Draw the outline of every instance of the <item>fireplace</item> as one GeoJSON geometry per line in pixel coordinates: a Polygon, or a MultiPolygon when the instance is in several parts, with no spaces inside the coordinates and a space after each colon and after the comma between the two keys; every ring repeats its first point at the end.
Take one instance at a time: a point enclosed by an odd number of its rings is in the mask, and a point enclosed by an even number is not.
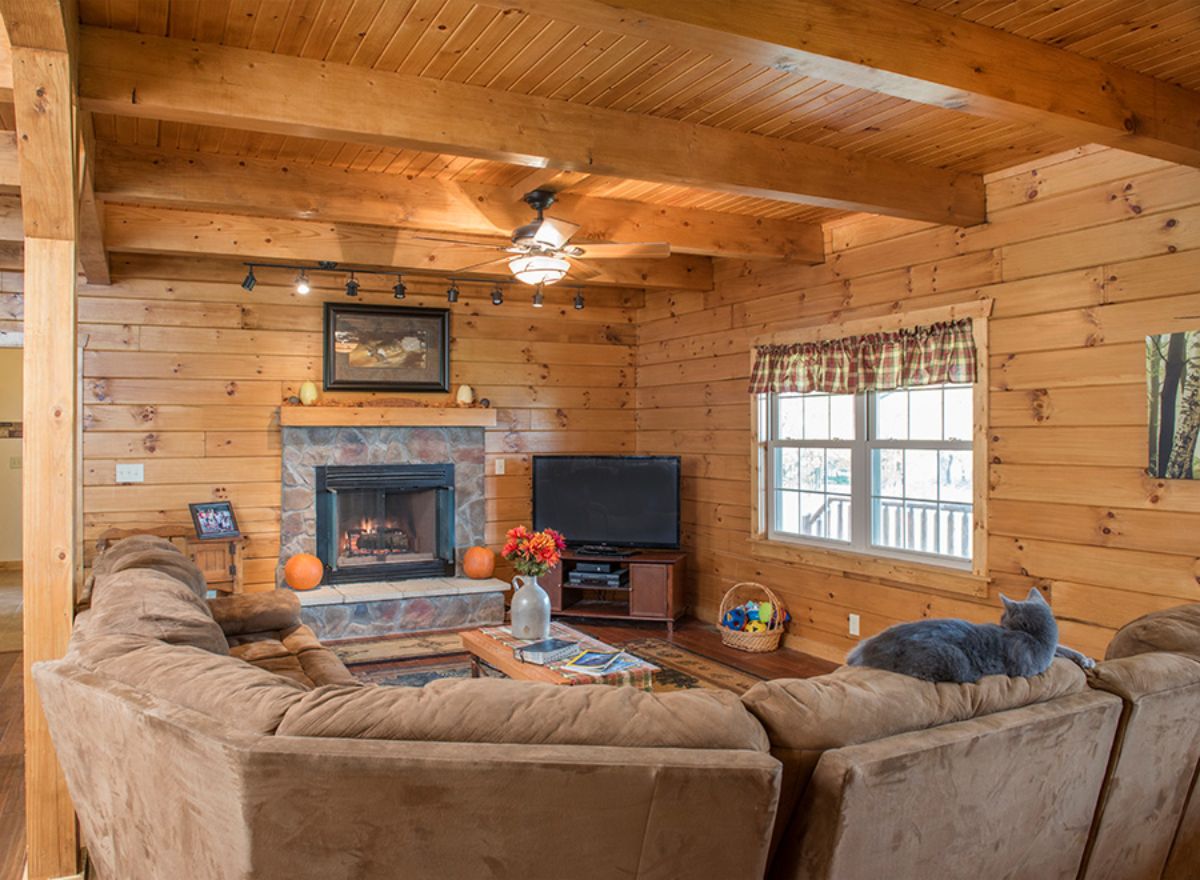
{"type": "Polygon", "coordinates": [[[316,467],[316,553],[325,565],[325,584],[331,584],[447,576],[455,573],[455,495],[454,464],[329,465],[316,467]]]}

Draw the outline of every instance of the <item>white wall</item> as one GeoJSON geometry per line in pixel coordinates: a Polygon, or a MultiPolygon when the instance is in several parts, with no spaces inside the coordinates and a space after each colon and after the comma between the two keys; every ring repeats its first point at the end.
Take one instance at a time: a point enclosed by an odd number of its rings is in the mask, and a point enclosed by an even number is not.
{"type": "MultiPolygon", "coordinates": [[[[22,452],[22,439],[0,439],[0,562],[20,560],[22,555],[21,518],[21,484],[22,470],[11,466],[11,459],[20,459],[22,452]]],[[[0,422],[22,422],[22,349],[0,348],[0,422]]]]}

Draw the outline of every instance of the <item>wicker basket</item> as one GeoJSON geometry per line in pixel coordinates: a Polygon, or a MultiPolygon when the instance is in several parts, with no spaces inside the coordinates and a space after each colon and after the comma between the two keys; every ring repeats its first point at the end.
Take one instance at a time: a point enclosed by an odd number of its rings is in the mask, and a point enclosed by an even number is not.
{"type": "Polygon", "coordinates": [[[748,652],[761,653],[770,652],[778,649],[784,630],[785,606],[769,588],[756,582],[740,582],[727,591],[722,600],[718,614],[717,623],[724,645],[748,652]],[[775,610],[772,621],[767,622],[767,629],[759,632],[752,632],[732,630],[722,624],[726,612],[735,607],[744,604],[747,599],[771,602],[775,610]]]}

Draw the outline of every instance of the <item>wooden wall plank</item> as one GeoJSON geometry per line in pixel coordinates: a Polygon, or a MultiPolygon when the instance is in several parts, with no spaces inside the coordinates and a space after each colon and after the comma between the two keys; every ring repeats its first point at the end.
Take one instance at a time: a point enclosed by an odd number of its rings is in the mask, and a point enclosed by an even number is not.
{"type": "Polygon", "coordinates": [[[1051,593],[1065,641],[1099,654],[1116,627],[1145,611],[1200,598],[1195,537],[1200,518],[1200,482],[1156,480],[1145,475],[1147,417],[1143,338],[1146,334],[1195,327],[1200,313],[1200,186],[1196,171],[1102,149],[1090,149],[989,180],[989,198],[996,197],[992,223],[961,229],[882,219],[833,233],[832,257],[824,266],[794,267],[727,260],[715,262],[713,292],[650,297],[640,313],[636,402],[639,451],[682,454],[684,539],[691,561],[690,603],[702,616],[715,614],[722,592],[739,579],[763,580],[794,609],[787,643],[838,661],[853,643],[845,627],[848,612],[862,614],[865,636],[892,621],[943,615],[996,621],[997,592],[1018,593],[1037,583],[1051,593]],[[987,297],[995,301],[990,340],[988,467],[991,580],[987,597],[946,600],[944,592],[761,557],[748,542],[750,523],[748,371],[750,339],[765,327],[809,327],[987,297]]]}

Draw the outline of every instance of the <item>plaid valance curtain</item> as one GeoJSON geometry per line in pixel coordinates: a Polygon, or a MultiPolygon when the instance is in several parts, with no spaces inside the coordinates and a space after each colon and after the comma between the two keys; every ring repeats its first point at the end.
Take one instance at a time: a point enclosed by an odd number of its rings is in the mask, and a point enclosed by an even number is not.
{"type": "Polygon", "coordinates": [[[892,332],[870,334],[820,342],[758,346],[750,382],[750,392],[755,394],[771,392],[797,393],[820,392],[839,394],[946,383],[973,383],[976,377],[976,353],[972,333],[972,320],[966,319],[892,332]]]}

